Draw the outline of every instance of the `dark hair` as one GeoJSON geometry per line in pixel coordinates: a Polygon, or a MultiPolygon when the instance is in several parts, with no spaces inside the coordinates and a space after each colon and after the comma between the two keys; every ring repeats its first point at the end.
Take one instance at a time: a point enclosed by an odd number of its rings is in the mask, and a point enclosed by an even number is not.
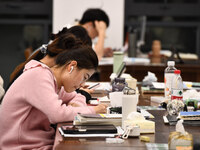
{"type": "Polygon", "coordinates": [[[87,9],[84,13],[80,21],[78,22],[82,25],[88,22],[90,22],[90,21],[94,23],[95,20],[99,21],[103,21],[105,22],[107,27],[109,27],[109,18],[107,14],[102,10],[97,8],[93,8],[91,9],[87,9]]]}
{"type": "Polygon", "coordinates": [[[49,57],[54,57],[58,55],[60,53],[64,51],[79,47],[83,44],[81,40],[76,38],[73,34],[69,33],[65,34],[64,34],[55,39],[54,41],[47,46],[47,52],[46,50],[47,55],[51,56],[49,57]]]}
{"type": "MultiPolygon", "coordinates": [[[[83,40],[82,35],[86,34],[86,36],[84,37],[89,37],[88,35],[86,31],[85,33],[85,28],[83,31],[83,27],[79,26],[74,26],[69,29],[65,28],[63,34],[59,33],[61,34],[58,33],[58,36],[54,39],[52,43],[50,43],[47,47],[47,53],[45,53],[51,57],[54,57],[60,53],[66,50],[77,48],[84,44],[84,40],[83,43],[81,40],[82,38],[83,40]],[[79,34],[78,30],[79,31],[83,33],[84,34],[79,34]],[[79,37],[81,36],[81,38],[79,37]],[[74,32],[75,31],[77,32],[74,32]]],[[[22,74],[24,67],[29,61],[33,59],[38,61],[44,57],[44,55],[41,51],[41,48],[39,48],[24,62],[17,66],[10,76],[10,82],[7,88],[8,89],[9,87],[14,81],[16,79],[22,74]]],[[[91,39],[89,38],[90,40],[91,42],[91,39]]]]}
{"type": "Polygon", "coordinates": [[[77,65],[78,69],[94,69],[96,70],[98,66],[98,58],[94,50],[89,46],[83,45],[83,46],[76,48],[72,48],[74,49],[64,51],[58,55],[56,59],[56,63],[58,66],[62,66],[67,64],[74,60],[77,61],[77,65]]]}
{"type": "Polygon", "coordinates": [[[74,26],[68,29],[65,27],[60,31],[56,34],[53,34],[53,32],[50,36],[50,39],[53,40],[64,34],[69,33],[73,33],[71,34],[75,35],[76,38],[80,39],[83,43],[84,44],[92,46],[92,41],[87,32],[86,29],[81,26],[74,26]]]}

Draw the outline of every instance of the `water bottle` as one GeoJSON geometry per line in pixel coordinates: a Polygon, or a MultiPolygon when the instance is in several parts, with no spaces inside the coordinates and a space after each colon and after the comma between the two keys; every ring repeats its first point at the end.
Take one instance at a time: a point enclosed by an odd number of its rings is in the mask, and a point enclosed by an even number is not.
{"type": "Polygon", "coordinates": [[[171,100],[177,100],[175,99],[179,100],[183,100],[183,84],[182,79],[180,75],[181,71],[179,70],[175,70],[174,72],[175,76],[172,81],[171,92],[171,100]]]}
{"type": "Polygon", "coordinates": [[[177,69],[173,66],[175,66],[175,62],[173,61],[168,61],[167,63],[168,67],[166,68],[164,72],[164,76],[165,90],[164,89],[165,98],[169,100],[171,99],[171,89],[172,81],[174,77],[174,71],[177,69]]]}
{"type": "Polygon", "coordinates": [[[168,101],[167,109],[169,114],[172,115],[178,115],[178,114],[181,110],[182,112],[184,108],[183,97],[183,84],[182,79],[180,75],[181,71],[179,70],[175,70],[174,73],[175,75],[172,81],[171,90],[171,100],[168,101]]]}

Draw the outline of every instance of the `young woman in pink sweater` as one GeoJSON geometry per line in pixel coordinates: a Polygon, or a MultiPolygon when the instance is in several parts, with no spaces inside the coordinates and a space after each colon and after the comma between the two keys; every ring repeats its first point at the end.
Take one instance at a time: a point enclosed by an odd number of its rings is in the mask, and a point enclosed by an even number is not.
{"type": "Polygon", "coordinates": [[[53,49],[57,51],[64,51],[57,55],[55,65],[51,68],[39,61],[33,60],[26,64],[23,74],[17,78],[8,90],[4,97],[0,112],[0,149],[3,150],[39,149],[46,150],[52,149],[55,134],[55,130],[49,124],[54,124],[59,122],[72,121],[77,113],[105,113],[107,105],[102,104],[95,106],[87,106],[85,102],[85,97],[74,92],[77,88],[81,87],[84,83],[95,71],[98,65],[98,59],[91,47],[83,46],[73,35],[67,34],[56,39],[50,44],[48,46],[47,53],[53,49]],[[74,45],[74,48],[68,49],[70,44],[74,45]]]}
{"type": "MultiPolygon", "coordinates": [[[[22,74],[26,63],[33,59],[36,60],[40,61],[50,67],[54,66],[55,64],[55,59],[58,54],[65,50],[66,49],[61,49],[58,51],[57,49],[53,48],[49,49],[48,53],[46,53],[46,46],[42,45],[44,46],[42,46],[33,52],[33,54],[24,62],[17,66],[11,74],[10,77],[10,82],[7,88],[6,87],[6,91],[15,80],[22,74]]],[[[51,40],[49,43],[55,39],[65,34],[72,34],[78,39],[83,43],[81,44],[92,46],[92,42],[87,32],[83,27],[79,26],[74,26],[68,29],[67,27],[64,28],[56,34],[51,34],[51,40]]],[[[86,100],[90,100],[91,98],[90,92],[91,94],[93,91],[94,90],[82,87],[81,89],[76,89],[77,93],[79,93],[83,94],[86,98],[86,100]]],[[[71,44],[72,45],[68,45],[68,47],[69,49],[75,46],[71,44]]]]}

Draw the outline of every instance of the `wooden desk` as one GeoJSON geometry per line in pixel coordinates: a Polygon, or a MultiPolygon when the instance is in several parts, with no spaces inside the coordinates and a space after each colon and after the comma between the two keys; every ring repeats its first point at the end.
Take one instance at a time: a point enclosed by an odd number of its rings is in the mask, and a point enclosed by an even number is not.
{"type": "MultiPolygon", "coordinates": [[[[57,129],[56,136],[54,147],[55,150],[69,150],[67,149],[74,150],[123,150],[146,150],[146,147],[145,142],[141,142],[138,138],[128,138],[124,143],[120,144],[107,144],[103,138],[95,138],[84,140],[82,139],[81,141],[77,140],[70,140],[72,139],[66,140],[62,140],[62,138],[60,134],[57,129]]],[[[153,111],[148,111],[151,113],[155,116],[154,122],[155,121],[156,130],[155,134],[144,134],[145,136],[149,136],[150,138],[150,142],[153,143],[168,143],[168,137],[170,132],[175,131],[175,126],[171,126],[163,124],[163,118],[162,118],[166,111],[162,110],[155,110],[153,111]]],[[[200,138],[200,127],[189,126],[185,126],[186,131],[192,134],[194,140],[200,138]]],[[[57,125],[60,126],[61,124],[57,125]]]]}
{"type": "MultiPolygon", "coordinates": [[[[138,138],[128,138],[124,143],[120,144],[108,144],[105,142],[105,138],[95,138],[84,140],[79,141],[78,139],[74,140],[71,139],[67,140],[63,140],[57,128],[55,139],[54,148],[54,150],[95,150],[142,150],[146,150],[146,147],[145,142],[141,142],[138,138]]],[[[152,120],[155,121],[155,125],[156,129],[155,130],[156,134],[143,134],[150,137],[150,142],[153,143],[168,143],[168,137],[170,132],[175,131],[175,126],[172,126],[164,124],[163,119],[163,115],[165,115],[166,111],[164,110],[153,110],[148,112],[154,115],[155,119],[152,120]]],[[[200,127],[189,126],[185,126],[186,131],[192,134],[194,139],[198,139],[199,141],[200,135],[200,127]]],[[[141,95],[139,99],[139,101],[138,105],[141,106],[146,106],[153,105],[150,101],[150,96],[145,96],[141,95]]],[[[63,124],[58,124],[58,127],[62,125],[63,124]]]]}
{"type": "MultiPolygon", "coordinates": [[[[148,71],[155,73],[157,78],[159,82],[163,82],[164,80],[164,70],[167,66],[164,64],[127,64],[126,70],[127,71],[125,72],[130,74],[139,81],[142,81],[144,78],[148,73],[148,71]]],[[[175,66],[176,68],[181,70],[181,75],[183,80],[186,81],[200,82],[200,63],[197,63],[193,64],[176,64],[175,66]]],[[[99,74],[100,81],[110,81],[110,78],[109,78],[113,70],[113,65],[100,65],[99,68],[100,76],[99,74]]]]}

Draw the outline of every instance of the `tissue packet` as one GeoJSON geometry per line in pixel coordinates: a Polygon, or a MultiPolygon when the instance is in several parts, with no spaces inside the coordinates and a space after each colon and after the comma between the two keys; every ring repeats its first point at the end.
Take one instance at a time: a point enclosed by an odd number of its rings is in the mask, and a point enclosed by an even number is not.
{"type": "Polygon", "coordinates": [[[192,134],[189,134],[189,133],[185,131],[183,124],[183,120],[179,120],[176,125],[176,131],[170,133],[168,142],[169,148],[170,150],[173,149],[171,150],[183,149],[183,148],[188,150],[192,150],[193,142],[192,134]]]}
{"type": "Polygon", "coordinates": [[[125,126],[137,126],[135,125],[139,126],[140,130],[140,133],[155,133],[155,122],[148,120],[125,120],[124,123],[125,126]]]}
{"type": "Polygon", "coordinates": [[[192,150],[193,141],[192,134],[187,133],[187,132],[184,134],[183,134],[180,132],[173,131],[175,132],[171,132],[169,136],[168,145],[170,150],[176,150],[178,147],[181,148],[179,147],[184,148],[182,147],[186,148],[186,146],[188,150],[192,149],[190,150],[192,150]]]}

